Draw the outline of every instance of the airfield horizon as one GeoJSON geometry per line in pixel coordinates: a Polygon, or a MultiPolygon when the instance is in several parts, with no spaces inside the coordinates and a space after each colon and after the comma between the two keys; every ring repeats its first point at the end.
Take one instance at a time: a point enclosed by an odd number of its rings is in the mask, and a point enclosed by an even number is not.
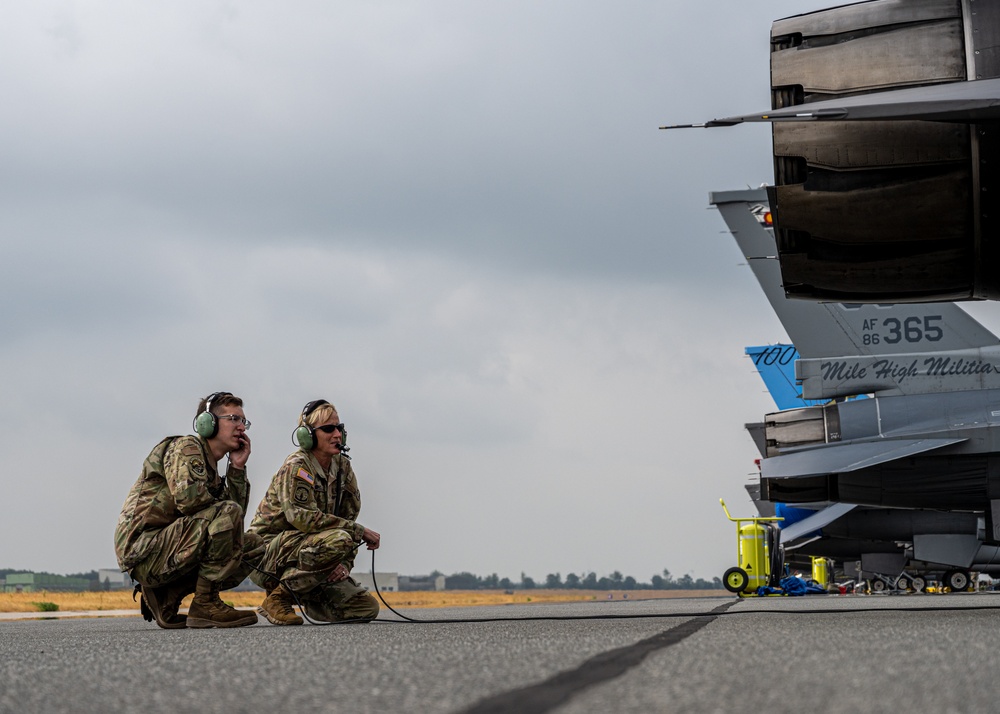
{"type": "MultiPolygon", "coordinates": [[[[587,590],[534,589],[509,591],[499,590],[461,590],[394,592],[381,592],[384,599],[391,607],[424,608],[506,605],[533,603],[554,603],[614,601],[714,597],[733,597],[731,593],[722,589],[704,590],[587,590]]],[[[0,613],[24,613],[53,611],[50,605],[56,605],[59,612],[75,612],[139,610],[138,598],[133,602],[131,589],[114,591],[82,592],[39,591],[16,593],[0,593],[0,613]]],[[[222,594],[224,600],[239,608],[257,607],[265,597],[264,591],[227,591],[222,594]]],[[[182,608],[189,606],[191,595],[182,604],[182,608]]]]}

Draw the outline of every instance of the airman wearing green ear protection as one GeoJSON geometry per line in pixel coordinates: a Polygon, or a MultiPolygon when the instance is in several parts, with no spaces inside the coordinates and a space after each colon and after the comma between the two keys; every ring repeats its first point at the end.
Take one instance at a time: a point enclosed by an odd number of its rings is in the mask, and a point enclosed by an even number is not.
{"type": "Polygon", "coordinates": [[[293,610],[293,594],[312,619],[330,621],[350,619],[370,620],[378,616],[378,601],[349,576],[358,548],[363,541],[371,550],[379,547],[380,535],[357,522],[361,506],[360,493],[350,459],[346,454],[346,429],[333,405],[325,400],[314,400],[304,406],[292,438],[299,448],[288,457],[273,478],[250,526],[250,532],[263,536],[267,548],[259,567],[265,574],[253,572],[250,577],[269,592],[258,611],[274,624],[285,625],[301,624],[302,620],[293,610]]]}
{"type": "Polygon", "coordinates": [[[228,392],[215,392],[200,401],[192,426],[196,435],[167,437],[151,451],[123,506],[115,534],[116,553],[121,568],[140,584],[142,614],[163,628],[204,627],[233,627],[256,623],[258,617],[252,612],[236,610],[222,602],[217,593],[240,584],[264,551],[260,537],[242,532],[249,495],[246,466],[250,454],[249,423],[245,416],[241,399],[228,392]],[[191,593],[196,594],[186,617],[177,613],[182,598],[191,593]],[[218,473],[218,462],[228,454],[229,462],[225,478],[218,473]]]}

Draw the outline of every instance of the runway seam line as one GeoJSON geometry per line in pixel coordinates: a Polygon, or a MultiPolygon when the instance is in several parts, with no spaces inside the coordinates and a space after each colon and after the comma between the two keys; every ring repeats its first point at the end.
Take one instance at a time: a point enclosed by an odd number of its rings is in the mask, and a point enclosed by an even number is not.
{"type": "Polygon", "coordinates": [[[575,669],[561,672],[542,682],[489,697],[462,711],[461,714],[506,714],[514,710],[521,714],[543,714],[565,703],[585,689],[614,679],[640,664],[649,654],[678,643],[691,636],[710,623],[737,601],[731,601],[712,609],[708,615],[694,616],[691,620],[634,644],[601,653],[587,660],[575,669]]]}

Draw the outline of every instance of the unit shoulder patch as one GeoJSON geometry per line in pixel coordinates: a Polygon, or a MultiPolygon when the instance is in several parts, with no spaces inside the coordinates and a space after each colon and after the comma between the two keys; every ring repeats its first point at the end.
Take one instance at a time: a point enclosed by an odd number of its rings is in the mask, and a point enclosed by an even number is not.
{"type": "Polygon", "coordinates": [[[200,458],[192,458],[189,462],[190,468],[193,473],[199,476],[206,476],[206,469],[204,461],[200,458]]]}
{"type": "Polygon", "coordinates": [[[310,496],[310,489],[306,486],[302,484],[298,484],[294,491],[293,499],[298,504],[305,504],[309,502],[310,496]]]}

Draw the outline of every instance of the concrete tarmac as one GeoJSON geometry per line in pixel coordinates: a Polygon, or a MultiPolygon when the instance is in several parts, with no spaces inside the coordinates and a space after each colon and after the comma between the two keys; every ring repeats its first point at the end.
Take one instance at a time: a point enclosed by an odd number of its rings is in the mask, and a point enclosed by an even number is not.
{"type": "Polygon", "coordinates": [[[995,633],[1000,623],[1000,594],[822,596],[750,599],[677,599],[400,611],[419,620],[500,618],[490,622],[390,623],[396,616],[384,612],[379,621],[365,625],[275,627],[267,624],[226,630],[162,630],[138,617],[0,621],[0,712],[140,711],[148,714],[192,712],[464,712],[479,714],[487,712],[726,712],[881,711],[994,712],[1000,699],[995,633]]]}

